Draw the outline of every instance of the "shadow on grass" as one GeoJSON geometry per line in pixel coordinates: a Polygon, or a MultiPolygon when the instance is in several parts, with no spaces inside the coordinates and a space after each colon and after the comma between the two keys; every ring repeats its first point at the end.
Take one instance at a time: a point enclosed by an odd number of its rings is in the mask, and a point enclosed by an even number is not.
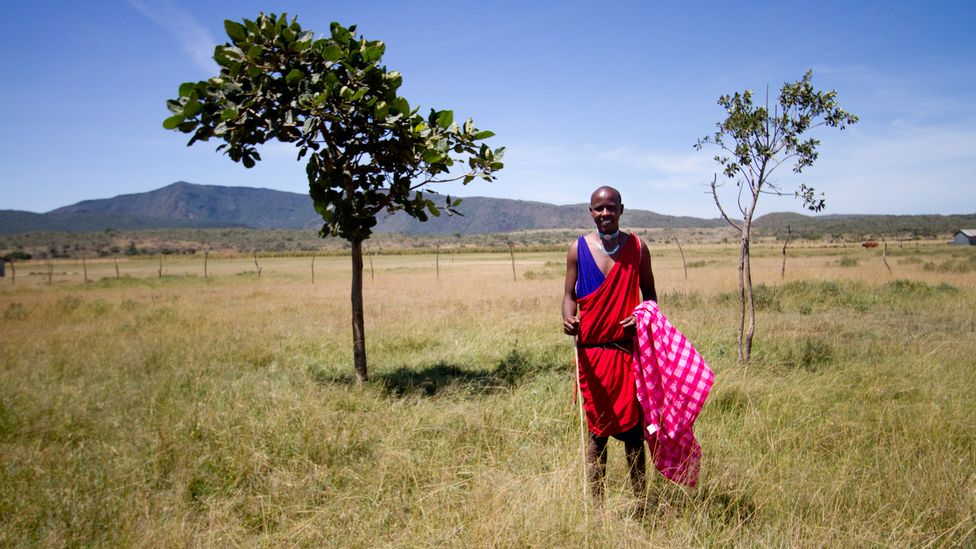
{"type": "Polygon", "coordinates": [[[389,395],[399,397],[410,395],[433,396],[447,389],[463,389],[478,395],[492,393],[509,387],[513,384],[492,371],[466,370],[457,365],[440,362],[418,370],[402,367],[390,372],[379,373],[373,379],[382,385],[385,392],[389,395]]]}
{"type": "MultiPolygon", "coordinates": [[[[518,349],[513,349],[490,370],[478,369],[475,364],[468,368],[461,365],[444,362],[438,362],[419,369],[407,367],[400,367],[392,371],[376,373],[371,376],[369,383],[379,385],[385,394],[392,397],[417,396],[431,397],[448,390],[456,391],[476,396],[484,395],[506,390],[518,385],[526,378],[555,367],[555,363],[544,358],[531,360],[518,349]]],[[[344,374],[315,369],[310,369],[310,373],[315,382],[321,384],[332,384],[355,385],[355,377],[351,374],[344,374]]]]}

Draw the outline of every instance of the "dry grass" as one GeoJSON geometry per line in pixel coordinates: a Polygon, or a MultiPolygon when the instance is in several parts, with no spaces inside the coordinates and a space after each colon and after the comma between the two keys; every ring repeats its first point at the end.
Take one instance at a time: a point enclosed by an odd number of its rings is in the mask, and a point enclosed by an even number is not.
{"type": "Polygon", "coordinates": [[[82,284],[81,263],[55,263],[54,285],[47,286],[44,264],[18,265],[17,283],[0,285],[0,546],[180,545],[367,546],[617,546],[758,545],[963,546],[976,544],[976,378],[972,375],[976,350],[976,272],[925,268],[925,264],[966,264],[970,251],[933,245],[889,250],[890,275],[876,250],[796,248],[781,281],[778,247],[759,247],[754,267],[761,305],[754,363],[747,369],[734,363],[735,250],[730,246],[684,244],[689,261],[706,261],[685,280],[677,247],[652,246],[662,307],[717,370],[717,385],[696,428],[706,456],[700,487],[691,491],[656,480],[646,517],[632,518],[621,450],[611,447],[610,497],[603,515],[588,512],[580,496],[579,426],[572,397],[572,346],[558,331],[563,254],[542,253],[518,255],[518,281],[513,282],[507,254],[442,255],[440,281],[435,277],[433,256],[378,256],[374,281],[366,271],[367,338],[372,381],[361,388],[352,383],[348,258],[318,258],[313,286],[308,258],[263,258],[260,280],[250,259],[210,260],[211,281],[202,278],[202,257],[167,260],[160,280],[156,260],[122,262],[118,281],[111,259],[88,263],[90,284],[82,284]],[[838,265],[847,256],[858,258],[857,267],[838,265]]]}

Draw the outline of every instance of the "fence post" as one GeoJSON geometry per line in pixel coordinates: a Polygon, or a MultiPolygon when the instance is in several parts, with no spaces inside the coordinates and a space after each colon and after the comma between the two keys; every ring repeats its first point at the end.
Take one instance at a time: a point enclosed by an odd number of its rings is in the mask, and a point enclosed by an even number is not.
{"type": "Polygon", "coordinates": [[[882,256],[883,262],[889,273],[893,272],[892,271],[892,270],[886,259],[887,251],[887,247],[888,249],[887,243],[884,237],[882,237],[883,246],[883,254],[882,256]]]}
{"type": "Polygon", "coordinates": [[[262,269],[259,265],[257,259],[256,252],[253,253],[253,258],[255,266],[257,271],[258,277],[259,279],[261,276],[262,269]]]}
{"type": "Polygon", "coordinates": [[[513,281],[517,281],[516,274],[515,262],[514,257],[514,246],[512,242],[508,241],[507,243],[509,248],[513,275],[513,281]]]}
{"type": "Polygon", "coordinates": [[[315,278],[315,261],[316,257],[313,252],[313,254],[311,260],[311,282],[314,286],[315,278]]]}
{"type": "Polygon", "coordinates": [[[84,283],[87,284],[89,282],[87,274],[87,269],[86,258],[85,254],[82,254],[83,272],[84,283]]]}
{"type": "Polygon", "coordinates": [[[787,230],[787,236],[783,246],[782,252],[782,256],[781,278],[785,278],[785,269],[787,257],[786,250],[791,238],[791,226],[788,225],[787,230]]]}
{"type": "Polygon", "coordinates": [[[674,238],[679,250],[682,260],[684,271],[684,277],[686,281],[688,279],[687,266],[684,253],[681,245],[680,241],[676,235],[674,235],[674,238]]]}
{"type": "Polygon", "coordinates": [[[204,263],[204,267],[205,281],[209,281],[208,270],[208,268],[209,250],[206,250],[205,253],[204,263]]]}
{"type": "Polygon", "coordinates": [[[114,263],[116,275],[116,279],[119,280],[120,278],[120,274],[117,257],[114,257],[114,263]]]}
{"type": "Polygon", "coordinates": [[[163,258],[162,254],[159,254],[159,261],[158,278],[160,278],[161,279],[163,271],[163,258]]]}
{"type": "Polygon", "coordinates": [[[437,280],[439,280],[439,252],[440,246],[438,241],[435,246],[435,265],[437,276],[437,280]]]}

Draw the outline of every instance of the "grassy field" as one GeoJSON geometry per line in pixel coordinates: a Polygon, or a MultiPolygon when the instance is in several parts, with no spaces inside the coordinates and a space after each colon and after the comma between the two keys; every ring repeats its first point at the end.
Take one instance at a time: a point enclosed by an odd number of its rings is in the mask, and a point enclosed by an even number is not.
{"type": "Polygon", "coordinates": [[[118,279],[113,259],[89,260],[86,285],[80,261],[64,261],[46,262],[18,263],[16,283],[0,278],[0,547],[13,546],[686,546],[974,546],[976,538],[976,251],[923,242],[889,247],[887,270],[878,249],[795,247],[782,278],[780,248],[771,243],[756,247],[754,264],[759,322],[753,361],[747,368],[735,362],[736,251],[733,246],[686,244],[688,279],[675,246],[651,246],[662,310],[690,337],[717,373],[715,388],[695,428],[705,454],[699,487],[692,491],[654,479],[646,516],[633,518],[621,445],[611,443],[608,503],[597,515],[581,498],[580,426],[573,396],[573,352],[559,319],[564,253],[518,253],[515,282],[507,254],[441,254],[438,276],[433,255],[379,255],[364,276],[370,382],[360,387],[352,381],[348,257],[317,258],[313,285],[310,258],[260,258],[260,279],[251,258],[211,258],[207,281],[201,256],[165,257],[161,278],[157,259],[120,260],[118,279]]]}

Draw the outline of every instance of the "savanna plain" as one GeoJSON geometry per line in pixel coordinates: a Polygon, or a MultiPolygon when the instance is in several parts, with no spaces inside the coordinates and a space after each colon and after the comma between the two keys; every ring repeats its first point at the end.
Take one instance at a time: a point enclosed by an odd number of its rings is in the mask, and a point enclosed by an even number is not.
{"type": "Polygon", "coordinates": [[[252,257],[210,257],[206,279],[201,255],[166,258],[162,271],[154,258],[115,260],[21,262],[0,284],[0,547],[19,546],[467,546],[854,546],[943,547],[976,544],[976,250],[931,242],[908,242],[883,252],[854,246],[829,248],[801,242],[790,248],[784,276],[778,243],[754,247],[758,327],[753,359],[747,367],[736,360],[737,282],[735,245],[686,244],[687,279],[677,247],[651,244],[661,309],[693,342],[716,372],[716,383],[695,428],[704,453],[700,482],[693,490],[653,477],[644,515],[635,514],[620,444],[611,442],[607,502],[599,512],[583,498],[579,416],[574,397],[572,341],[561,333],[560,307],[564,252],[516,252],[514,279],[508,252],[377,255],[366,265],[364,290],[370,382],[357,386],[352,369],[349,257],[317,257],[313,283],[311,257],[260,258],[260,277],[252,257]]]}

